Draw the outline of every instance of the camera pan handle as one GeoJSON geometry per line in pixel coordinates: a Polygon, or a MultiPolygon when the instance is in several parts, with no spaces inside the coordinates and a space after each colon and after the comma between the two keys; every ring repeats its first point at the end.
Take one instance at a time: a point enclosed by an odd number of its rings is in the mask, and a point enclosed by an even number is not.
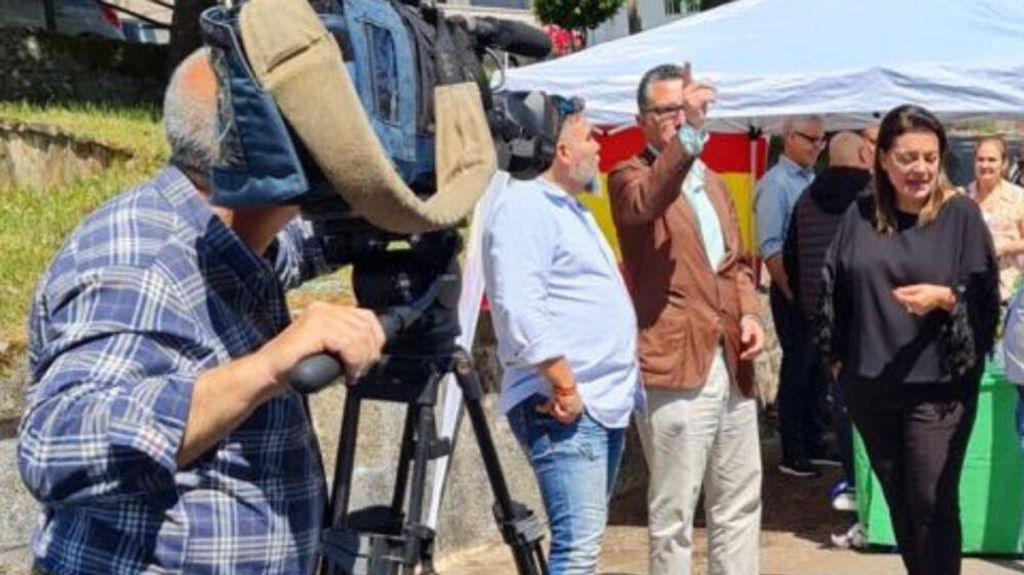
{"type": "MultiPolygon", "coordinates": [[[[290,385],[299,393],[308,394],[315,393],[332,384],[339,378],[344,376],[344,364],[334,356],[323,352],[306,358],[293,368],[289,376],[290,385]]],[[[401,330],[402,322],[395,311],[390,311],[380,315],[378,318],[382,326],[386,340],[390,340],[401,330]]]]}
{"type": "MultiPolygon", "coordinates": [[[[293,368],[289,376],[290,385],[297,391],[304,394],[315,393],[330,385],[344,374],[344,365],[332,355],[321,353],[306,358],[293,368]]],[[[390,341],[399,333],[418,319],[436,299],[439,291],[440,282],[435,281],[419,299],[409,305],[390,308],[378,316],[386,341],[390,341]]]]}

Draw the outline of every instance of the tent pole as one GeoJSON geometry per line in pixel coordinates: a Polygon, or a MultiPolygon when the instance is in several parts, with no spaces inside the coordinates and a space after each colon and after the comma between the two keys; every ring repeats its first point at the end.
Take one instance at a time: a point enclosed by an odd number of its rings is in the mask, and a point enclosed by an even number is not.
{"type": "Polygon", "coordinates": [[[749,153],[749,167],[750,183],[752,195],[751,199],[752,203],[751,207],[753,224],[750,229],[754,237],[752,239],[754,246],[751,251],[751,264],[754,274],[755,286],[759,286],[761,278],[761,263],[757,248],[756,235],[757,220],[753,202],[756,198],[757,168],[757,155],[758,141],[762,134],[761,129],[751,125],[748,129],[749,153]]]}

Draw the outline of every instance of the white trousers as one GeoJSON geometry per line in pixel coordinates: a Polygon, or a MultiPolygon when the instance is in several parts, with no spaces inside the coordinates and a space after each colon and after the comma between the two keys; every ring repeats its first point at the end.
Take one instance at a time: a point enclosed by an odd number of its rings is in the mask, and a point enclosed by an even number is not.
{"type": "Polygon", "coordinates": [[[694,514],[703,483],[705,491],[705,509],[709,538],[709,575],[757,575],[759,571],[759,548],[762,474],[755,399],[743,397],[738,388],[731,383],[720,349],[713,361],[705,386],[691,390],[647,388],[648,409],[639,426],[642,446],[650,472],[649,496],[650,575],[689,575],[691,571],[694,514]]]}

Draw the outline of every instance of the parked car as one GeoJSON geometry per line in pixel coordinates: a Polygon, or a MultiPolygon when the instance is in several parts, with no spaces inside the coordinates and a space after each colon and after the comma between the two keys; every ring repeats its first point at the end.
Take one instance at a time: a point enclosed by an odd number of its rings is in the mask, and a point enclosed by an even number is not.
{"type": "Polygon", "coordinates": [[[129,17],[122,18],[122,28],[126,41],[136,43],[167,44],[170,38],[169,27],[129,17]]]}
{"type": "MultiPolygon", "coordinates": [[[[56,31],[63,34],[78,36],[96,36],[119,40],[125,39],[120,20],[115,10],[92,0],[53,0],[56,16],[56,31]]],[[[0,0],[0,27],[13,28],[46,29],[46,14],[43,0],[0,0]]]]}

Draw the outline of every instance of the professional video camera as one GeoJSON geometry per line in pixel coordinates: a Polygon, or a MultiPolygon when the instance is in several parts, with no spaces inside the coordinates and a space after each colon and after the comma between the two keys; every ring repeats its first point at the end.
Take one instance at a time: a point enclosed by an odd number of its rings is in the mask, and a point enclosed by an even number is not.
{"type": "MultiPolygon", "coordinates": [[[[388,337],[384,360],[347,393],[329,519],[320,544],[325,568],[334,573],[371,574],[413,573],[417,565],[433,574],[430,558],[434,533],[421,519],[427,463],[451,452],[450,441],[437,439],[433,412],[442,376],[456,375],[496,498],[495,515],[521,574],[546,573],[539,542],[543,531],[533,513],[510,499],[480,403],[482,393],[468,354],[454,343],[460,332],[456,308],[461,290],[457,257],[463,242],[455,227],[467,216],[500,167],[518,178],[533,177],[551,164],[560,120],[574,109],[565,101],[539,93],[491,93],[483,71],[484,56],[496,49],[541,58],[551,50],[546,35],[527,25],[487,18],[447,18],[435,5],[409,0],[269,0],[252,0],[208,9],[201,22],[219,84],[218,112],[222,156],[211,174],[212,202],[231,207],[287,203],[299,204],[336,264],[352,264],[355,295],[361,306],[376,310],[388,337]],[[360,401],[365,399],[403,402],[409,407],[391,506],[348,512],[360,401]]],[[[292,375],[292,386],[305,393],[315,392],[340,377],[343,367],[331,356],[317,356],[302,363],[292,375]]]]}
{"type": "MultiPolygon", "coordinates": [[[[221,158],[212,175],[213,203],[232,207],[298,202],[335,259],[355,264],[356,297],[362,305],[379,309],[413,302],[439,277],[448,273],[460,246],[452,229],[470,212],[498,167],[523,179],[545,170],[553,157],[555,136],[566,107],[543,93],[490,93],[482,67],[485,54],[495,49],[541,58],[551,50],[546,34],[528,25],[489,18],[446,18],[435,6],[413,0],[313,0],[318,13],[302,1],[258,0],[207,10],[202,19],[204,38],[211,48],[220,90],[221,158]],[[389,256],[398,240],[406,240],[413,255],[389,256]],[[402,274],[396,267],[411,266],[410,274],[402,274]]],[[[384,316],[389,334],[416,347],[438,345],[421,330],[405,331],[410,317],[384,316]]]]}

